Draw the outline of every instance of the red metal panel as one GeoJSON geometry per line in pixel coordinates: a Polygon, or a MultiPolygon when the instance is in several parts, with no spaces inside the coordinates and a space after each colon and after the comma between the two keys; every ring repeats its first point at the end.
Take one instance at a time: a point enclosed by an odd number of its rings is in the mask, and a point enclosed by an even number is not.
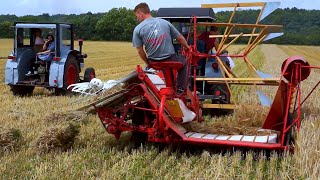
{"type": "Polygon", "coordinates": [[[299,128],[300,120],[300,96],[301,94],[299,86],[297,90],[298,92],[297,101],[298,99],[298,112],[297,117],[290,125],[288,122],[289,118],[294,118],[289,116],[290,105],[292,106],[294,95],[296,89],[298,84],[305,79],[310,75],[310,68],[301,68],[301,66],[309,66],[308,62],[307,62],[301,57],[297,56],[293,56],[284,61],[281,68],[282,73],[282,77],[283,77],[289,82],[287,83],[283,81],[285,80],[281,80],[279,87],[270,110],[263,126],[264,129],[270,129],[278,131],[281,133],[281,138],[278,139],[278,142],[281,142],[281,144],[286,144],[285,137],[289,131],[293,124],[297,125],[297,128],[299,128]]]}
{"type": "Polygon", "coordinates": [[[285,111],[286,107],[285,107],[287,100],[288,89],[287,84],[283,81],[281,81],[275,97],[269,112],[262,128],[265,129],[270,129],[278,131],[282,131],[283,127],[283,120],[285,113],[285,111]]]}
{"type": "Polygon", "coordinates": [[[311,70],[310,68],[302,68],[301,70],[301,74],[296,74],[296,72],[294,70],[295,64],[300,64],[303,66],[310,66],[308,62],[302,57],[298,56],[292,56],[284,61],[281,68],[282,74],[286,79],[290,81],[290,78],[292,74],[293,73],[299,76],[301,75],[301,77],[300,81],[302,81],[306,79],[310,74],[311,70]]]}

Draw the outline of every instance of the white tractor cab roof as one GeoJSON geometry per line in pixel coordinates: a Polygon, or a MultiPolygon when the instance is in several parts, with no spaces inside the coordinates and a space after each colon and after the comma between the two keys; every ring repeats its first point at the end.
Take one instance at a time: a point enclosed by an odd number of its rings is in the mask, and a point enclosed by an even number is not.
{"type": "Polygon", "coordinates": [[[216,20],[215,15],[214,17],[214,12],[212,8],[159,8],[158,12],[157,13],[157,17],[160,18],[165,19],[171,22],[190,23],[192,17],[195,16],[197,17],[197,21],[202,22],[212,22],[216,20]]]}
{"type": "MultiPolygon", "coordinates": [[[[57,24],[59,23],[19,23],[21,22],[15,24],[16,29],[17,28],[49,28],[54,29],[52,28],[57,28],[57,24]]],[[[69,28],[73,25],[69,24],[59,24],[60,27],[67,28],[69,28]]]]}
{"type": "Polygon", "coordinates": [[[33,30],[35,29],[39,29],[44,30],[47,34],[51,34],[55,37],[56,51],[55,49],[56,56],[60,57],[60,54],[61,48],[69,50],[72,50],[74,47],[74,41],[73,43],[74,38],[73,33],[74,33],[72,24],[64,23],[41,23],[21,22],[15,22],[14,25],[15,30],[15,34],[14,53],[18,47],[24,47],[33,46],[34,41],[34,37],[33,30]],[[18,40],[19,33],[23,40],[23,38],[29,39],[29,43],[28,41],[25,45],[24,43],[26,42],[20,40],[21,44],[19,46],[19,38],[18,40]],[[50,30],[51,31],[47,31],[46,29],[50,30]]]}

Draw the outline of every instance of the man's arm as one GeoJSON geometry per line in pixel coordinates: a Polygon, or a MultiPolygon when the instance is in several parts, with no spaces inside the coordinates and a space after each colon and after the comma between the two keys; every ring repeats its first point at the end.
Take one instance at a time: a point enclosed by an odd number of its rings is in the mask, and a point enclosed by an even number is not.
{"type": "Polygon", "coordinates": [[[148,64],[147,57],[145,52],[143,48],[143,46],[138,47],[136,48],[141,59],[147,64],[148,64]]]}
{"type": "Polygon", "coordinates": [[[50,50],[48,50],[41,52],[37,53],[38,55],[42,54],[46,54],[50,53],[50,50]]]}
{"type": "Polygon", "coordinates": [[[42,47],[43,51],[45,51],[47,50],[47,45],[48,41],[46,41],[43,45],[43,49],[42,47]]]}
{"type": "Polygon", "coordinates": [[[189,46],[187,43],[186,39],[181,35],[180,34],[177,38],[177,39],[182,46],[186,49],[189,50],[190,47],[189,46]]]}

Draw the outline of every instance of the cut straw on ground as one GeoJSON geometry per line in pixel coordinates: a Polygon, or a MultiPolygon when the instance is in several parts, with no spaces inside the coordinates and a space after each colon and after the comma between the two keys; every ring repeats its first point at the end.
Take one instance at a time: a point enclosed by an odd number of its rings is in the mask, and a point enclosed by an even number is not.
{"type": "Polygon", "coordinates": [[[79,134],[79,126],[72,123],[62,123],[45,131],[42,134],[38,139],[36,143],[36,148],[42,153],[54,151],[65,151],[71,148],[73,145],[77,135],[79,134]]]}
{"type": "Polygon", "coordinates": [[[63,122],[75,122],[84,123],[84,124],[88,122],[88,114],[86,112],[82,111],[68,111],[66,112],[54,112],[50,114],[45,117],[45,121],[50,122],[56,123],[63,122]]]}
{"type": "Polygon", "coordinates": [[[22,136],[20,130],[12,128],[9,129],[0,127],[0,152],[7,152],[15,149],[18,148],[22,139],[22,136]]]}

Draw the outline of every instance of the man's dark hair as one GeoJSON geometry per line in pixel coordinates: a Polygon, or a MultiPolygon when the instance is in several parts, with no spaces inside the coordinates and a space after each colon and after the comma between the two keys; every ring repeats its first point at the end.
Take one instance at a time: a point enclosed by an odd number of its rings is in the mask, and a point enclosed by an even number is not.
{"type": "Polygon", "coordinates": [[[218,31],[218,27],[214,26],[211,26],[210,28],[210,32],[211,31],[217,32],[218,31]]]}
{"type": "Polygon", "coordinates": [[[48,34],[46,37],[47,40],[49,36],[51,36],[53,41],[54,41],[54,36],[52,34],[48,34]]]}
{"type": "Polygon", "coordinates": [[[40,28],[36,28],[35,27],[34,32],[38,32],[42,33],[42,30],[40,28]]]}
{"type": "Polygon", "coordinates": [[[138,10],[145,14],[149,14],[150,13],[150,9],[147,3],[142,3],[138,4],[134,9],[134,12],[137,12],[138,10]]]}

